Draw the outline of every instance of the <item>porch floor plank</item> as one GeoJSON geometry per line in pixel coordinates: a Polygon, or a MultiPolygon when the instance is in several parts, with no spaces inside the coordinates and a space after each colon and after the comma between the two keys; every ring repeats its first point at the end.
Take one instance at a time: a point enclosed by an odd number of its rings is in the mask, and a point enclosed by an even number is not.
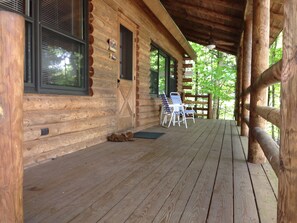
{"type": "Polygon", "coordinates": [[[155,140],[147,139],[136,139],[132,142],[117,143],[107,142],[54,160],[25,170],[24,187],[24,199],[25,223],[50,222],[58,223],[71,222],[113,222],[199,222],[276,222],[276,176],[271,173],[271,168],[268,164],[256,166],[245,162],[246,139],[239,136],[235,122],[219,120],[197,120],[196,125],[188,121],[189,128],[175,126],[168,129],[159,127],[155,127],[145,130],[150,131],[166,132],[163,136],[155,140]]]}

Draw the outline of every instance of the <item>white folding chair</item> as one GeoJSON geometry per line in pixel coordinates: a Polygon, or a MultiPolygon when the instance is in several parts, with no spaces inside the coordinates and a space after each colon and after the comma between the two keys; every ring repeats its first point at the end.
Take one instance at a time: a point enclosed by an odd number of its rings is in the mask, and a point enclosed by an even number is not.
{"type": "Polygon", "coordinates": [[[170,97],[171,99],[173,104],[180,105],[181,105],[180,109],[181,109],[183,119],[182,122],[183,120],[187,129],[187,119],[192,119],[195,124],[195,113],[194,109],[190,106],[182,103],[181,97],[179,93],[177,92],[172,92],[170,93],[170,97]],[[188,109],[189,108],[191,109],[188,109]]]}

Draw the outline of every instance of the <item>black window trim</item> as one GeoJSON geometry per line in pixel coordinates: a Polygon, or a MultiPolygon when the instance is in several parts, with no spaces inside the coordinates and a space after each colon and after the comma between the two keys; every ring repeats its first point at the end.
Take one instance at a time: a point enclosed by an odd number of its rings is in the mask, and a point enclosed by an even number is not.
{"type": "MultiPolygon", "coordinates": [[[[153,97],[159,97],[160,94],[159,89],[159,66],[160,68],[159,61],[159,56],[160,54],[166,58],[167,60],[166,59],[165,78],[165,93],[168,97],[170,93],[169,91],[171,87],[170,84],[170,62],[173,60],[177,67],[177,61],[174,57],[161,47],[157,44],[155,42],[151,41],[150,48],[154,48],[154,49],[158,50],[158,75],[157,94],[151,93],[149,94],[153,97]]],[[[175,76],[176,82],[177,80],[177,76],[175,76]]]]}

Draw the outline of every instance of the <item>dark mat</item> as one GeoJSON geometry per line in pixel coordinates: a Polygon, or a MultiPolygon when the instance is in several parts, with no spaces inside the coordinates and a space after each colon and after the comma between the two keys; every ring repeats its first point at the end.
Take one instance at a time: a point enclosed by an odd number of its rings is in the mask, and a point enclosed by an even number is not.
{"type": "Polygon", "coordinates": [[[145,132],[141,131],[139,132],[134,133],[134,138],[139,138],[152,139],[156,139],[163,135],[164,134],[166,133],[156,132],[145,132]]]}

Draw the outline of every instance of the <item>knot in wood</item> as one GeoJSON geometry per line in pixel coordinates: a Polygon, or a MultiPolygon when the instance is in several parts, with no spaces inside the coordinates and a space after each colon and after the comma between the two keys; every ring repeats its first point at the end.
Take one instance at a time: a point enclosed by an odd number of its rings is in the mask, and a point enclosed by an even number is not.
{"type": "Polygon", "coordinates": [[[284,171],[285,169],[284,163],[282,159],[280,159],[280,171],[284,171]]]}

